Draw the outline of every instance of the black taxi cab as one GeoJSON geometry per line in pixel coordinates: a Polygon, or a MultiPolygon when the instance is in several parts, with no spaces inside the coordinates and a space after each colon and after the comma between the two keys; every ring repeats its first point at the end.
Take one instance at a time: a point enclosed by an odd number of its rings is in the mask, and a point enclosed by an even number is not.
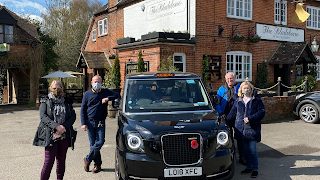
{"type": "Polygon", "coordinates": [[[235,165],[235,153],[232,135],[229,127],[224,123],[218,121],[218,116],[212,104],[211,100],[201,79],[198,75],[192,73],[172,72],[161,72],[149,73],[139,73],[127,75],[125,79],[122,99],[117,106],[119,112],[118,119],[118,128],[116,136],[115,169],[115,175],[117,180],[142,179],[154,180],[179,179],[187,180],[204,179],[230,179],[233,177],[235,165]]]}

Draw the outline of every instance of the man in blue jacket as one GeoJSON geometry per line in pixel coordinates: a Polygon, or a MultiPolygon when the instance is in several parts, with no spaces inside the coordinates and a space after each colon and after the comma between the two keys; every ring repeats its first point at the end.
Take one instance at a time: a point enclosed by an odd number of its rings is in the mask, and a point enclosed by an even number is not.
{"type": "Polygon", "coordinates": [[[81,122],[83,130],[88,132],[88,135],[90,143],[90,151],[88,155],[84,157],[84,168],[86,172],[88,172],[91,161],[94,161],[95,165],[91,172],[96,173],[101,172],[101,163],[102,165],[100,150],[103,145],[105,141],[105,121],[107,114],[107,109],[108,101],[111,101],[115,99],[120,98],[120,94],[110,91],[109,89],[105,89],[101,88],[102,86],[102,78],[97,75],[92,78],[91,84],[93,88],[85,92],[82,100],[81,111],[81,122]]]}
{"type": "Polygon", "coordinates": [[[225,81],[226,81],[225,85],[221,86],[218,91],[217,94],[218,97],[220,101],[220,105],[219,103],[215,108],[222,117],[223,118],[225,118],[227,116],[231,109],[233,105],[233,96],[238,93],[238,90],[240,86],[240,83],[236,84],[236,82],[235,84],[236,78],[233,72],[228,72],[225,76],[225,81]]]}
{"type": "MultiPolygon", "coordinates": [[[[240,83],[237,84],[235,81],[236,81],[236,78],[233,72],[228,72],[225,76],[225,85],[221,86],[218,91],[217,93],[218,99],[219,97],[220,102],[215,108],[218,112],[220,116],[224,119],[227,117],[230,111],[231,110],[235,100],[238,99],[236,98],[238,97],[233,95],[237,94],[240,87],[240,83]]],[[[241,148],[238,146],[241,144],[237,143],[239,155],[239,162],[243,164],[245,164],[245,159],[243,155],[242,156],[241,148]]]]}

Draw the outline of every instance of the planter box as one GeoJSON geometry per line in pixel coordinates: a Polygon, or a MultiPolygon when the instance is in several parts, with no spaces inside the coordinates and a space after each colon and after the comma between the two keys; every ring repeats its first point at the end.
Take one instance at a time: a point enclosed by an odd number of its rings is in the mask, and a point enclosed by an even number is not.
{"type": "Polygon", "coordinates": [[[131,43],[135,42],[135,38],[125,38],[117,40],[117,44],[119,45],[124,44],[131,43]]]}
{"type": "Polygon", "coordinates": [[[154,39],[161,38],[165,38],[182,39],[190,39],[190,34],[188,33],[177,33],[161,32],[153,32],[155,33],[146,34],[141,36],[141,40],[143,41],[144,40],[154,39]]]}
{"type": "Polygon", "coordinates": [[[162,38],[166,38],[165,35],[165,33],[163,32],[156,32],[147,34],[141,36],[141,39],[142,41],[152,39],[162,38]]]}
{"type": "Polygon", "coordinates": [[[188,33],[165,33],[165,37],[167,38],[180,39],[190,39],[190,34],[188,33]]]}

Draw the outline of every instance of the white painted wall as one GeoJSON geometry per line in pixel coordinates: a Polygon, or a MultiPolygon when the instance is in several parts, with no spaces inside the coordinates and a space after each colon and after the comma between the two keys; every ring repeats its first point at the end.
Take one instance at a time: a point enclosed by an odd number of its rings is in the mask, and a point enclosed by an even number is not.
{"type": "Polygon", "coordinates": [[[141,35],[147,34],[148,32],[157,31],[157,32],[166,30],[167,31],[172,31],[176,32],[181,30],[182,32],[187,30],[187,8],[189,12],[188,28],[191,36],[195,35],[195,0],[146,0],[128,7],[124,8],[124,37],[133,37],[136,39],[141,39],[141,35]],[[186,7],[188,3],[188,8],[186,7]]]}

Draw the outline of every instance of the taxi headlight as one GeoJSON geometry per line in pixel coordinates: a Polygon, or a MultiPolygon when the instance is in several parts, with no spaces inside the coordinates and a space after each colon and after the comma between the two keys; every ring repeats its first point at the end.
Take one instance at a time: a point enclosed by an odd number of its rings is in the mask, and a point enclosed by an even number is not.
{"type": "Polygon", "coordinates": [[[128,134],[127,137],[127,144],[129,148],[130,149],[134,151],[143,152],[144,152],[143,140],[142,140],[141,136],[137,133],[131,133],[133,134],[128,134]]]}
{"type": "Polygon", "coordinates": [[[221,132],[219,132],[217,136],[217,142],[219,145],[223,145],[223,146],[227,144],[228,142],[229,136],[228,138],[228,133],[227,133],[223,131],[221,132]]]}

